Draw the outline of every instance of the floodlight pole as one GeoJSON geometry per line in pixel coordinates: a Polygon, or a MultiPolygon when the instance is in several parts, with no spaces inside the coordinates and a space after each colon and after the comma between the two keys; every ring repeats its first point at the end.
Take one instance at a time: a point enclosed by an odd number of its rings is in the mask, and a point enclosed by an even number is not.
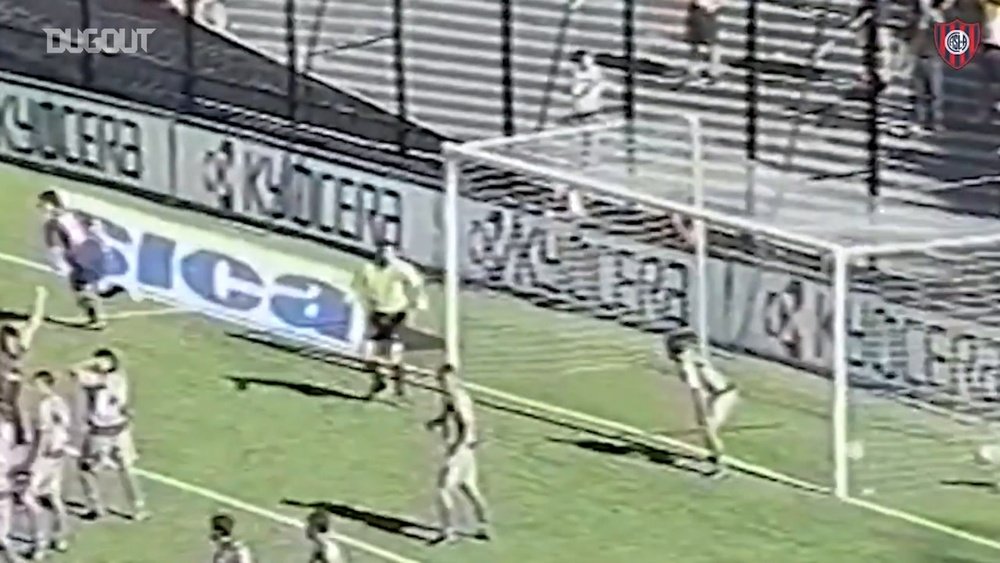
{"type": "Polygon", "coordinates": [[[833,492],[838,499],[846,499],[849,495],[849,471],[847,451],[848,433],[848,393],[849,389],[847,340],[848,332],[847,304],[849,296],[848,276],[849,272],[850,254],[838,248],[833,254],[833,330],[833,364],[832,369],[833,391],[831,408],[833,475],[833,492]]]}
{"type": "Polygon", "coordinates": [[[462,155],[454,150],[455,146],[451,143],[445,143],[442,148],[445,159],[445,188],[441,211],[444,230],[444,290],[445,324],[445,350],[447,361],[453,366],[458,367],[461,358],[460,349],[460,315],[459,292],[460,288],[459,235],[459,216],[460,160],[462,155]]]}

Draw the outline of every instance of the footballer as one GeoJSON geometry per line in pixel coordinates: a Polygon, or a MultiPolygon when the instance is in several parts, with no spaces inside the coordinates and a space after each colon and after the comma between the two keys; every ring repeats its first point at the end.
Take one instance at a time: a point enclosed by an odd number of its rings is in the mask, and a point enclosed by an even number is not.
{"type": "Polygon", "coordinates": [[[383,240],[378,243],[374,260],[362,266],[355,274],[352,285],[354,291],[360,298],[368,316],[368,334],[364,344],[363,355],[366,366],[373,374],[374,379],[368,397],[373,398],[387,388],[385,374],[381,368],[387,367],[393,381],[396,395],[401,398],[404,394],[403,379],[404,372],[403,361],[404,345],[398,333],[411,312],[428,308],[423,278],[414,266],[396,256],[391,245],[383,240]]]}
{"type": "Polygon", "coordinates": [[[92,519],[100,518],[105,512],[99,489],[98,473],[101,469],[110,468],[117,472],[124,493],[132,508],[132,519],[139,521],[147,517],[144,499],[133,469],[138,456],[132,437],[133,412],[129,396],[128,377],[117,354],[111,350],[104,348],[96,351],[91,358],[72,367],[69,375],[75,379],[84,399],[84,434],[79,461],[80,478],[82,489],[88,503],[88,516],[92,519]]]}
{"type": "Polygon", "coordinates": [[[14,494],[16,477],[20,472],[18,468],[19,462],[19,447],[15,439],[15,430],[12,410],[9,404],[0,401],[0,563],[13,563],[21,559],[15,552],[10,536],[12,529],[14,513],[14,494]]]}
{"type": "Polygon", "coordinates": [[[209,523],[210,531],[210,540],[214,548],[212,563],[253,563],[252,555],[248,547],[235,537],[234,530],[236,523],[234,518],[227,514],[217,514],[212,516],[209,523]]]}
{"type": "Polygon", "coordinates": [[[68,276],[71,290],[86,318],[86,327],[98,330],[104,328],[106,324],[103,313],[98,285],[104,276],[105,255],[103,246],[94,228],[92,221],[66,208],[62,199],[56,190],[49,189],[38,196],[38,205],[44,216],[44,239],[52,267],[58,272],[68,276]]]}
{"type": "Polygon", "coordinates": [[[720,437],[720,431],[730,416],[739,396],[737,389],[723,374],[714,368],[708,358],[700,349],[699,340],[695,331],[685,328],[666,334],[665,345],[668,356],[677,363],[682,380],[690,392],[698,425],[703,435],[706,448],[709,452],[708,460],[713,464],[716,474],[722,474],[723,443],[720,437]]]}
{"type": "Polygon", "coordinates": [[[0,326],[0,401],[9,405],[17,443],[23,445],[26,441],[23,419],[20,408],[20,398],[22,383],[22,371],[25,358],[32,346],[36,335],[43,322],[47,297],[47,289],[37,285],[33,310],[26,322],[22,324],[8,323],[0,326]]]}
{"type": "Polygon", "coordinates": [[[440,519],[440,534],[431,543],[452,542],[455,537],[453,518],[458,497],[464,497],[472,507],[478,526],[474,537],[483,540],[490,540],[486,501],[478,486],[478,470],[474,451],[479,443],[472,399],[461,384],[452,365],[444,364],[437,372],[438,381],[443,397],[442,411],[439,416],[425,424],[428,430],[441,429],[446,448],[446,456],[439,474],[437,499],[440,519]]]}
{"type": "Polygon", "coordinates": [[[317,508],[307,516],[305,534],[311,548],[309,563],[347,563],[342,551],[332,537],[332,528],[329,515],[325,509],[317,508]]]}
{"type": "Polygon", "coordinates": [[[17,495],[27,517],[30,536],[34,541],[33,559],[42,559],[47,549],[59,552],[67,551],[66,537],[68,518],[67,510],[63,497],[63,477],[69,450],[72,417],[69,405],[55,390],[55,377],[50,371],[38,371],[32,378],[38,397],[32,418],[33,437],[25,465],[28,471],[27,487],[17,495]],[[47,540],[41,529],[43,506],[51,513],[47,540]]]}

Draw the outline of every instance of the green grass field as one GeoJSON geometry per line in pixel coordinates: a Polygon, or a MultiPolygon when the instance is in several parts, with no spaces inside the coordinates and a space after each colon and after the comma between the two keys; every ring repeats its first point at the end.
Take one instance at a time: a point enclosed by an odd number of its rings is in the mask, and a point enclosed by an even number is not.
{"type": "MultiPolygon", "coordinates": [[[[85,355],[97,345],[114,345],[126,353],[138,405],[137,437],[153,519],[136,525],[113,517],[97,523],[77,523],[73,552],[59,559],[82,563],[172,563],[208,560],[205,521],[214,510],[227,509],[239,518],[239,531],[264,563],[306,561],[305,547],[293,522],[318,502],[333,512],[338,532],[357,541],[349,549],[353,562],[528,563],[596,562],[695,563],[995,562],[998,552],[943,533],[861,509],[750,473],[738,472],[719,482],[700,476],[697,463],[661,443],[659,435],[692,440],[684,397],[673,381],[660,375],[652,338],[599,322],[533,308],[506,297],[475,293],[463,299],[465,372],[476,386],[484,437],[479,463],[495,519],[496,539],[486,544],[468,540],[450,546],[426,547],[438,457],[435,439],[421,428],[438,407],[434,394],[415,390],[413,405],[402,407],[354,400],[367,389],[368,378],[348,368],[300,357],[228,336],[229,326],[184,313],[143,316],[154,304],[123,301],[110,305],[112,314],[137,313],[114,321],[104,334],[47,324],[39,335],[30,366],[62,366],[85,355]],[[516,396],[645,429],[650,435],[632,439],[568,413],[555,413],[516,396]],[[236,376],[263,380],[239,392],[228,378],[236,376]]],[[[869,500],[908,509],[989,538],[1000,537],[1000,523],[994,518],[998,497],[975,487],[944,487],[940,480],[977,477],[966,456],[967,445],[949,437],[968,431],[948,420],[859,396],[851,421],[869,448],[855,468],[858,489],[875,489],[869,500]]],[[[722,362],[748,395],[727,438],[733,455],[807,481],[825,483],[830,481],[828,385],[816,377],[748,359],[722,362]]],[[[0,213],[0,308],[11,314],[25,312],[37,283],[51,287],[53,316],[76,314],[59,279],[10,257],[41,261],[33,194],[52,183],[146,210],[152,206],[105,191],[5,167],[0,213]]],[[[214,229],[351,269],[357,260],[302,243],[254,233],[175,210],[155,209],[159,217],[214,229]]]]}

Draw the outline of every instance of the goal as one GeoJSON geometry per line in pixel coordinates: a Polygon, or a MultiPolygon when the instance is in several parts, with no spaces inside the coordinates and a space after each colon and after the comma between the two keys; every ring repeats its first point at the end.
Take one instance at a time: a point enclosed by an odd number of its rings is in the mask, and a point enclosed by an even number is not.
{"type": "Polygon", "coordinates": [[[980,488],[997,474],[976,464],[975,451],[1000,441],[993,429],[1000,397],[1000,226],[992,222],[884,199],[874,209],[861,187],[840,181],[821,183],[762,167],[754,171],[756,198],[753,215],[741,207],[748,176],[739,149],[715,143],[694,116],[660,120],[654,129],[636,130],[623,123],[597,124],[447,146],[444,215],[445,338],[448,355],[473,382],[506,397],[522,397],[572,432],[598,432],[602,439],[685,455],[703,453],[678,381],[661,352],[662,333],[678,326],[694,327],[719,366],[734,379],[745,397],[724,437],[734,468],[796,487],[826,492],[843,500],[998,548],[1000,544],[941,522],[989,523],[992,500],[980,488]]]}

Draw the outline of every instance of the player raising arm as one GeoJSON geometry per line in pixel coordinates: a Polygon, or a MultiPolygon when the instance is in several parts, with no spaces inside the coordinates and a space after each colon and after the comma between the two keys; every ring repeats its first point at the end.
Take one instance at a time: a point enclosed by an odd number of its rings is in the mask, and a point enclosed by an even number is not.
{"type": "Polygon", "coordinates": [[[24,324],[7,323],[0,327],[0,401],[9,405],[14,426],[16,442],[20,445],[26,444],[26,438],[20,406],[20,397],[22,385],[23,363],[34,342],[35,337],[44,320],[47,291],[43,286],[36,286],[35,300],[32,312],[24,324]]]}
{"type": "Polygon", "coordinates": [[[379,359],[380,355],[386,359],[394,384],[396,396],[404,396],[403,377],[403,359],[404,345],[399,336],[399,332],[409,313],[415,310],[424,310],[427,306],[427,298],[422,277],[415,267],[396,256],[389,242],[382,241],[377,245],[376,255],[373,261],[364,265],[355,274],[352,286],[368,313],[368,335],[364,344],[363,355],[367,367],[373,374],[374,379],[368,398],[373,398],[387,387],[379,359]]]}
{"type": "Polygon", "coordinates": [[[39,396],[32,421],[33,438],[26,463],[29,474],[27,489],[20,494],[20,501],[26,512],[29,531],[34,542],[33,559],[43,559],[47,547],[59,552],[67,551],[66,536],[68,516],[62,493],[63,476],[69,447],[71,418],[70,408],[66,402],[54,389],[55,378],[50,371],[38,371],[32,379],[39,396]],[[43,512],[43,504],[52,514],[47,545],[39,524],[43,512]]]}
{"type": "Polygon", "coordinates": [[[721,429],[728,419],[738,399],[738,392],[735,386],[729,382],[725,376],[714,368],[707,357],[700,351],[697,335],[691,330],[684,328],[667,335],[665,341],[666,350],[670,358],[677,363],[682,380],[690,392],[698,426],[702,432],[706,448],[710,453],[708,459],[714,466],[717,474],[722,474],[723,443],[719,435],[721,429]]]}
{"type": "Polygon", "coordinates": [[[215,550],[212,557],[212,563],[254,563],[250,550],[234,536],[235,521],[233,517],[227,514],[215,514],[210,521],[210,538],[215,550]]]}
{"type": "Polygon", "coordinates": [[[68,275],[70,286],[78,305],[84,312],[88,328],[101,329],[105,327],[105,322],[97,286],[103,277],[105,259],[103,245],[93,229],[90,221],[66,208],[59,194],[54,190],[48,190],[38,195],[38,205],[45,217],[44,230],[44,237],[52,265],[57,272],[68,275]]]}
{"type": "Polygon", "coordinates": [[[81,485],[87,500],[90,518],[99,518],[106,512],[99,492],[98,471],[109,466],[117,472],[125,495],[132,507],[132,520],[144,520],[147,516],[144,499],[133,470],[134,464],[138,458],[132,436],[133,413],[129,398],[128,378],[117,355],[109,349],[98,349],[93,357],[72,367],[70,373],[75,378],[84,397],[84,423],[86,427],[81,449],[79,463],[81,485]]]}
{"type": "Polygon", "coordinates": [[[438,489],[438,505],[440,520],[440,535],[432,543],[450,542],[454,540],[453,516],[456,508],[456,499],[460,494],[471,504],[478,526],[475,537],[482,540],[489,540],[489,530],[486,501],[479,488],[478,481],[478,470],[474,451],[478,444],[478,437],[472,399],[460,382],[452,365],[444,364],[437,372],[438,381],[443,395],[443,406],[441,415],[425,424],[429,431],[440,427],[446,447],[446,458],[439,474],[438,489]]]}

